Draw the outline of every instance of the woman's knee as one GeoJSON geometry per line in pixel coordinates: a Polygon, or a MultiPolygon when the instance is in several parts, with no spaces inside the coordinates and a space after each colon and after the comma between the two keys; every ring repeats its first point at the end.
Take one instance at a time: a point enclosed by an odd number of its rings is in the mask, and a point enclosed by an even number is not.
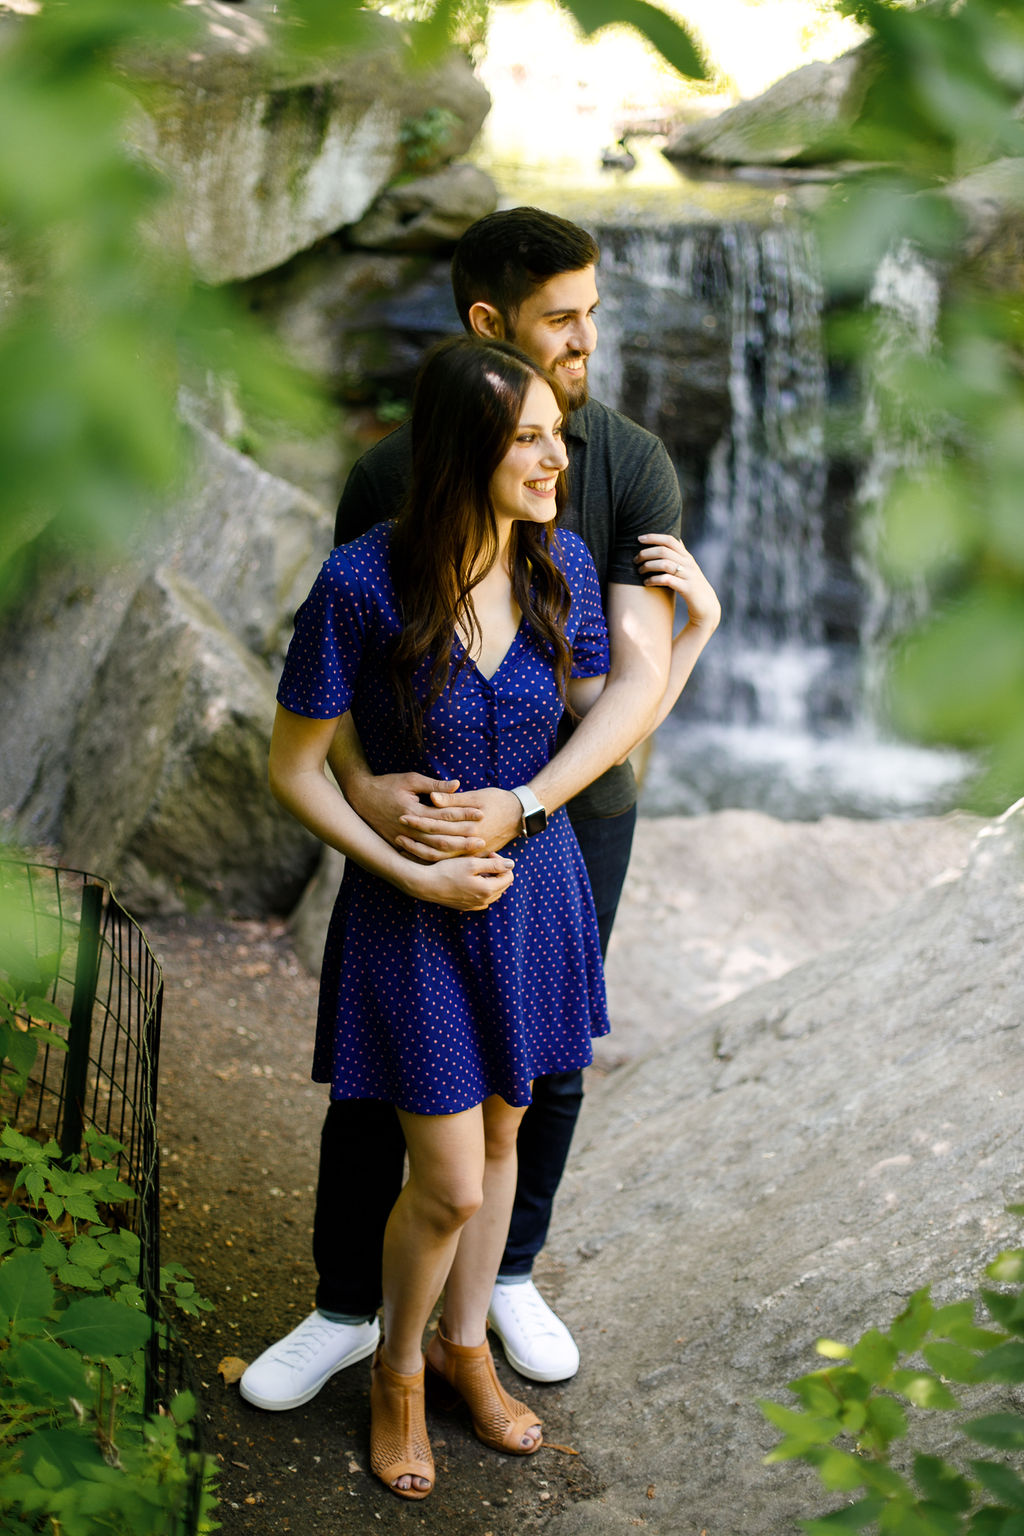
{"type": "Polygon", "coordinates": [[[446,1179],[434,1179],[427,1186],[414,1192],[424,1218],[439,1236],[446,1236],[461,1229],[479,1209],[483,1201],[482,1179],[461,1172],[454,1177],[446,1179]]]}

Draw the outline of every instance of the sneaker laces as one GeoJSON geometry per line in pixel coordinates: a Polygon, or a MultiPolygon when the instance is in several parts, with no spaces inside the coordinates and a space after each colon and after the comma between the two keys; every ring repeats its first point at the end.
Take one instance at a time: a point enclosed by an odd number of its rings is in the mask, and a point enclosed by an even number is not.
{"type": "Polygon", "coordinates": [[[320,1321],[310,1318],[301,1323],[281,1344],[272,1357],[274,1361],[297,1368],[313,1360],[318,1353],[330,1343],[330,1325],[326,1320],[320,1321]]]}
{"type": "Polygon", "coordinates": [[[558,1336],[558,1330],[551,1325],[555,1315],[532,1283],[502,1287],[503,1292],[508,1293],[506,1303],[513,1314],[517,1325],[522,1327],[535,1336],[547,1335],[558,1336]]]}

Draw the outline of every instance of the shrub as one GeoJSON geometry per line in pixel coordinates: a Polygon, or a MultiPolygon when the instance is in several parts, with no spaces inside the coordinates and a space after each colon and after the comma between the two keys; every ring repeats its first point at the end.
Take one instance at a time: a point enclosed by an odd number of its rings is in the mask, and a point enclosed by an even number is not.
{"type": "MultiPolygon", "coordinates": [[[[886,1332],[871,1328],[852,1346],[820,1339],[817,1352],[833,1362],[788,1384],[800,1403],[798,1409],[762,1400],[761,1411],[784,1435],[766,1461],[801,1460],[813,1467],[827,1490],[860,1496],[830,1514],[799,1522],[811,1536],[826,1536],[837,1531],[872,1530],[887,1536],[1024,1536],[1024,1479],[1004,1453],[1024,1452],[1024,1415],[1011,1407],[977,1417],[963,1417],[953,1429],[950,1459],[915,1448],[923,1426],[919,1411],[955,1412],[962,1407],[950,1385],[970,1387],[991,1383],[1024,1385],[1024,1248],[1002,1252],[985,1271],[1002,1289],[980,1288],[980,1301],[989,1318],[983,1327],[976,1322],[977,1303],[970,1299],[936,1307],[927,1286],[916,1292],[886,1332]],[[893,1465],[892,1452],[905,1439],[909,1476],[893,1465]],[[1003,1455],[978,1455],[978,1447],[1003,1455]]],[[[1024,1216],[1024,1205],[1010,1208],[1024,1216]]]]}

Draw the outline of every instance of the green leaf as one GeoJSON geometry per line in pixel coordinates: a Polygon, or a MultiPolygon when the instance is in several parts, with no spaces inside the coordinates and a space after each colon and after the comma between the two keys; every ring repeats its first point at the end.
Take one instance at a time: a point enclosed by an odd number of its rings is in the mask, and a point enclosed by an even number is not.
{"type": "Polygon", "coordinates": [[[900,1404],[890,1397],[879,1396],[869,1399],[867,1405],[867,1425],[874,1433],[883,1445],[888,1445],[892,1440],[903,1437],[907,1431],[907,1422],[905,1413],[900,1404]]]}
{"type": "Polygon", "coordinates": [[[871,1497],[865,1498],[823,1517],[810,1520],[801,1520],[798,1525],[810,1536],[830,1536],[837,1531],[861,1530],[874,1522],[884,1506],[881,1500],[871,1497]]]}
{"type": "Polygon", "coordinates": [[[982,1288],[981,1293],[982,1299],[993,1318],[1008,1331],[1017,1334],[1024,1333],[1024,1297],[1020,1294],[1012,1295],[982,1288]]]}
{"type": "Polygon", "coordinates": [[[938,1457],[918,1453],[914,1459],[914,1477],[925,1496],[928,1500],[946,1510],[967,1511],[973,1502],[971,1488],[967,1480],[954,1468],[938,1457]]]}
{"type": "Polygon", "coordinates": [[[963,1383],[973,1382],[976,1378],[978,1358],[974,1352],[960,1345],[949,1342],[938,1342],[924,1346],[922,1353],[929,1366],[941,1376],[948,1380],[963,1383]]]}
{"type": "Polygon", "coordinates": [[[996,1346],[978,1361],[977,1379],[1016,1383],[1024,1382],[1024,1341],[1012,1340],[996,1346]]]}
{"type": "Polygon", "coordinates": [[[1024,1450],[1024,1418],[1016,1414],[1002,1413],[989,1415],[968,1422],[963,1425],[963,1432],[979,1443],[1006,1450],[1024,1450]]]}
{"type": "Polygon", "coordinates": [[[775,1426],[792,1438],[807,1445],[830,1441],[836,1435],[838,1427],[835,1420],[792,1409],[768,1400],[759,1400],[758,1405],[763,1415],[775,1426]]]}
{"type": "Polygon", "coordinates": [[[1005,1504],[1015,1509],[1024,1510],[1024,1481],[1016,1471],[1006,1465],[986,1460],[978,1459],[971,1462],[971,1468],[978,1480],[987,1491],[993,1494],[1005,1504]]]}
{"type": "Polygon", "coordinates": [[[864,1484],[864,1463],[860,1457],[834,1446],[815,1448],[807,1453],[806,1459],[815,1467],[824,1487],[832,1491],[850,1492],[864,1484]]]}
{"type": "Polygon", "coordinates": [[[869,1329],[857,1342],[852,1349],[850,1364],[865,1380],[875,1385],[885,1382],[898,1357],[898,1348],[877,1329],[869,1329]]]}
{"type": "Polygon", "coordinates": [[[959,1406],[958,1401],[943,1384],[931,1373],[909,1370],[901,1370],[893,1373],[891,1385],[893,1390],[905,1397],[917,1407],[927,1409],[954,1409],[959,1406]]]}
{"type": "Polygon", "coordinates": [[[24,1322],[37,1321],[48,1316],[54,1304],[54,1288],[41,1258],[36,1251],[22,1251],[15,1253],[0,1265],[0,1315],[6,1318],[11,1329],[17,1328],[24,1322]]]}
{"type": "Polygon", "coordinates": [[[108,1297],[88,1297],[72,1302],[62,1315],[59,1324],[54,1330],[57,1337],[92,1359],[107,1359],[132,1353],[146,1342],[151,1332],[151,1323],[146,1314],[131,1309],[108,1297]]]}
{"type": "Polygon", "coordinates": [[[50,1339],[32,1338],[15,1343],[4,1355],[5,1374],[11,1382],[29,1382],[64,1406],[72,1395],[82,1401],[92,1396],[82,1359],[74,1351],[63,1348],[50,1339]]]}
{"type": "Polygon", "coordinates": [[[607,25],[623,25],[632,27],[646,37],[668,62],[684,77],[699,80],[708,79],[708,71],[700,52],[687,29],[671,16],[643,0],[564,0],[565,7],[575,18],[585,35],[589,36],[607,25]]]}
{"type": "Polygon", "coordinates": [[[903,1310],[897,1317],[888,1332],[890,1340],[900,1353],[912,1354],[919,1348],[928,1332],[934,1313],[929,1287],[925,1286],[912,1294],[903,1310]]]}
{"type": "Polygon", "coordinates": [[[26,1472],[47,1488],[68,1487],[104,1464],[91,1433],[64,1428],[37,1430],[20,1444],[21,1463],[26,1472]]]}
{"type": "Polygon", "coordinates": [[[992,1279],[1006,1283],[1024,1283],[1024,1249],[1002,1251],[986,1268],[985,1273],[992,1279]]]}
{"type": "Polygon", "coordinates": [[[70,1027],[69,1020],[62,1010],[46,998],[41,996],[31,996],[25,999],[24,1011],[33,1021],[66,1028],[70,1027]]]}

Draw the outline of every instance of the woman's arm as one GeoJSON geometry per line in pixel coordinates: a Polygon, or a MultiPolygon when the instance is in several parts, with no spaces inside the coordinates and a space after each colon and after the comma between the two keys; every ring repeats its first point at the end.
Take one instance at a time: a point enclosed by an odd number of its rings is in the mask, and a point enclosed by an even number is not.
{"type": "Polygon", "coordinates": [[[451,859],[435,864],[417,864],[392,847],[359,817],[337,788],[325,777],[324,768],[338,720],[317,720],[296,714],[278,705],[268,761],[271,790],[282,805],[320,839],[410,896],[466,911],[483,910],[501,895],[512,882],[512,862],[497,855],[451,859]]]}

